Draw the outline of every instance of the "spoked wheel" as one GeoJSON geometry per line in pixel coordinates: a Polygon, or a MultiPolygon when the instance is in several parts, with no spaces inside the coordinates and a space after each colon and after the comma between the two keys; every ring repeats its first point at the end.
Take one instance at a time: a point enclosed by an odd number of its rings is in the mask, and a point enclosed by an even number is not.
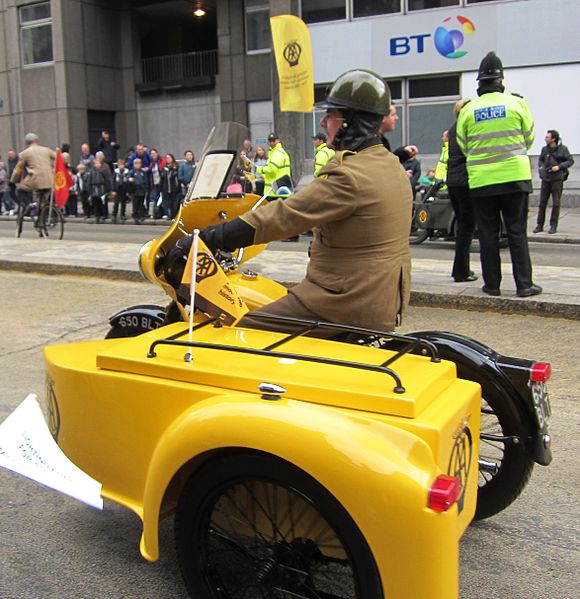
{"type": "Polygon", "coordinates": [[[282,460],[256,453],[214,459],[189,480],[178,504],[175,523],[176,544],[181,570],[190,596],[218,599],[382,599],[383,595],[377,569],[368,545],[354,522],[334,497],[306,473],[282,460]]]}
{"type": "Polygon", "coordinates": [[[64,230],[64,219],[61,211],[54,205],[44,205],[41,210],[38,219],[38,223],[39,231],[46,237],[60,240],[63,238],[64,230]]]}
{"type": "MultiPolygon", "coordinates": [[[[482,519],[495,515],[511,504],[521,493],[530,478],[534,463],[518,436],[518,426],[510,407],[502,399],[500,395],[488,389],[482,384],[483,397],[481,411],[480,448],[477,509],[475,519],[482,519]]],[[[466,377],[471,380],[479,381],[471,377],[466,377]]]]}

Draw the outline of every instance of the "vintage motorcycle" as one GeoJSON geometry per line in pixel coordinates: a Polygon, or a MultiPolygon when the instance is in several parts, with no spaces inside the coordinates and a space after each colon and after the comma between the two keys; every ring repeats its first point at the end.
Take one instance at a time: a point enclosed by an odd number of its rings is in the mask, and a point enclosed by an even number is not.
{"type": "MultiPolygon", "coordinates": [[[[434,331],[420,331],[404,336],[417,339],[418,345],[409,352],[426,353],[420,342],[432,343],[441,358],[454,362],[460,378],[478,383],[482,390],[479,479],[476,519],[486,518],[498,513],[515,501],[529,480],[534,464],[549,465],[551,461],[551,439],[548,426],[550,411],[546,383],[550,376],[550,365],[523,358],[504,356],[476,340],[450,332],[434,331]]],[[[239,148],[248,132],[240,124],[223,123],[212,132],[203,152],[206,165],[192,182],[178,218],[163,236],[144,245],[139,256],[139,265],[144,278],[163,288],[172,301],[168,309],[158,305],[140,305],[126,308],[111,317],[107,339],[136,336],[161,326],[174,319],[187,320],[187,313],[169,280],[174,279],[173,265],[167,263],[167,255],[178,239],[208,225],[234,218],[252,208],[258,208],[265,199],[252,195],[230,197],[222,193],[231,174],[225,156],[239,148]]],[[[240,265],[263,250],[264,246],[254,246],[230,255],[221,253],[218,257],[230,280],[251,310],[255,310],[285,295],[288,291],[282,285],[249,271],[240,271],[240,265]]],[[[355,342],[399,350],[406,344],[398,335],[377,332],[359,336],[355,342]]],[[[434,208],[442,200],[430,202],[434,208]]]]}
{"type": "MultiPolygon", "coordinates": [[[[266,198],[236,194],[230,198],[225,190],[248,129],[236,123],[223,123],[213,129],[177,219],[162,236],[144,245],[138,259],[144,278],[164,288],[171,301],[167,308],[151,305],[128,308],[112,317],[108,338],[46,347],[45,431],[60,451],[96,484],[99,495],[134,511],[143,522],[140,552],[150,562],[159,558],[159,521],[174,514],[176,550],[184,581],[191,596],[224,599],[274,597],[351,599],[457,599],[459,592],[459,541],[472,519],[494,515],[515,500],[527,482],[535,462],[550,463],[549,408],[546,385],[551,372],[549,364],[501,355],[477,341],[448,332],[426,331],[408,335],[325,322],[253,313],[265,327],[230,326],[202,311],[199,289],[191,312],[182,296],[183,259],[172,261],[174,243],[192,231],[260,207],[266,198]],[[270,330],[271,319],[290,321],[297,330],[290,334],[270,330]],[[309,336],[322,330],[335,336],[331,339],[309,336]]],[[[264,247],[253,247],[215,257],[203,249],[194,268],[197,288],[213,277],[221,277],[217,294],[235,302],[234,288],[252,311],[288,293],[280,284],[238,267],[264,247]]]]}

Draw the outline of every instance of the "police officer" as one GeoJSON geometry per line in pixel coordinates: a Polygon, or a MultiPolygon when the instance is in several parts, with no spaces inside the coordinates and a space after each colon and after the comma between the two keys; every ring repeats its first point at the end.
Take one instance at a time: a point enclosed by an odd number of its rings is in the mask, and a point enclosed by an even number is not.
{"type": "MultiPolygon", "coordinates": [[[[383,147],[378,131],[382,118],[390,112],[390,91],[382,79],[373,72],[354,68],[340,75],[331,88],[325,101],[318,106],[327,110],[320,123],[336,153],[312,183],[283,201],[272,202],[231,221],[203,229],[201,237],[212,251],[218,248],[227,250],[284,238],[312,228],[314,232],[306,278],[281,299],[259,310],[277,316],[292,316],[387,330],[392,330],[400,320],[409,300],[411,263],[408,239],[411,217],[411,192],[407,177],[397,158],[383,147]]],[[[278,322],[270,323],[250,313],[241,320],[240,326],[292,330],[291,325],[278,322]]],[[[191,245],[191,237],[179,241],[175,249],[185,259],[191,245]]]]}
{"type": "Polygon", "coordinates": [[[326,134],[322,132],[318,132],[313,138],[313,144],[315,149],[314,166],[314,176],[317,176],[320,170],[325,166],[335,153],[335,151],[327,145],[327,139],[326,134]]]}
{"type": "Polygon", "coordinates": [[[470,196],[472,200],[479,232],[481,265],[484,283],[483,292],[493,296],[500,296],[501,270],[499,246],[500,214],[505,223],[512,262],[513,273],[519,298],[541,294],[543,288],[533,283],[527,235],[528,195],[532,191],[530,162],[527,152],[531,147],[534,137],[534,124],[531,112],[523,98],[516,94],[507,94],[503,85],[503,65],[494,52],[489,52],[481,62],[478,74],[478,98],[471,101],[461,110],[457,122],[457,141],[466,158],[470,196]]]}
{"type": "Polygon", "coordinates": [[[256,167],[256,172],[264,177],[265,185],[264,192],[271,196],[275,196],[278,188],[284,186],[288,187],[292,190],[291,167],[291,163],[289,155],[283,147],[279,137],[276,133],[273,132],[268,135],[268,144],[270,148],[266,165],[256,167]]]}

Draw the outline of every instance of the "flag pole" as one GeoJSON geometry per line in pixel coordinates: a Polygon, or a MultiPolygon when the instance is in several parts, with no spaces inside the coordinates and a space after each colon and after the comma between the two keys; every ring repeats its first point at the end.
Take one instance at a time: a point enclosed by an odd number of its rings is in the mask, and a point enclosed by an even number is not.
{"type": "MultiPolygon", "coordinates": [[[[192,262],[191,266],[192,270],[191,274],[190,293],[191,300],[190,301],[189,326],[189,331],[188,338],[190,344],[193,340],[193,325],[195,306],[196,269],[197,267],[198,243],[200,230],[196,228],[193,232],[192,257],[192,262]]],[[[185,354],[184,359],[185,362],[192,362],[193,358],[191,350],[185,354]]]]}

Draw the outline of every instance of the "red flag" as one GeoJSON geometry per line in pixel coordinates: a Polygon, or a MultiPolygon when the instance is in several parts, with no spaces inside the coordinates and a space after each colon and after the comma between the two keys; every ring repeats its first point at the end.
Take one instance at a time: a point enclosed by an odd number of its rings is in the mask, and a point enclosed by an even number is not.
{"type": "Polygon", "coordinates": [[[69,189],[73,184],[73,180],[65,164],[60,150],[57,150],[55,165],[54,184],[54,196],[56,204],[61,209],[67,202],[69,195],[69,189]]]}

